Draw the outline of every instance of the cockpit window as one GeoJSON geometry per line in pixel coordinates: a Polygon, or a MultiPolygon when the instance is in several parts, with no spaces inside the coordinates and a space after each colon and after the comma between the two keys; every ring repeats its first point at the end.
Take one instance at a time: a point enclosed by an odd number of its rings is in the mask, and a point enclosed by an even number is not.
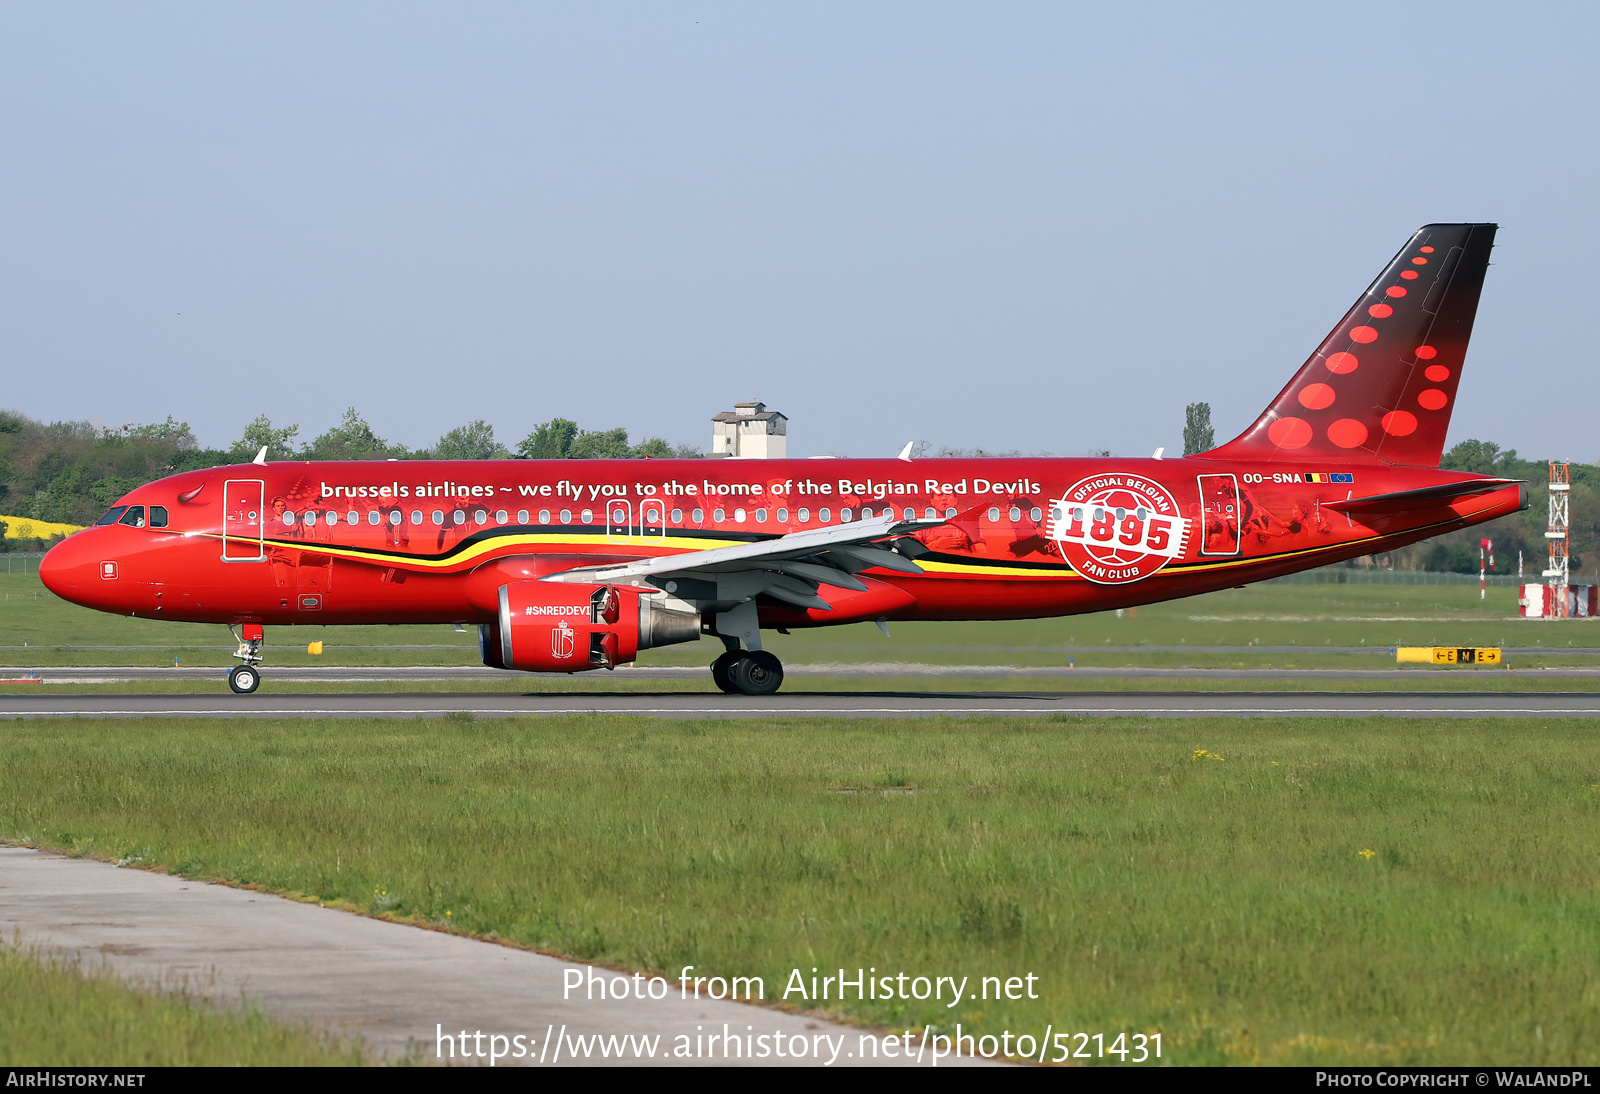
{"type": "Polygon", "coordinates": [[[162,506],[151,506],[149,512],[149,521],[150,527],[157,528],[163,528],[168,526],[168,512],[166,508],[162,506]]]}
{"type": "Polygon", "coordinates": [[[117,506],[112,508],[101,518],[96,522],[97,526],[111,525],[116,523],[128,507],[124,506],[117,506]]]}
{"type": "Polygon", "coordinates": [[[117,523],[137,528],[145,527],[145,510],[143,506],[130,506],[117,523]]]}

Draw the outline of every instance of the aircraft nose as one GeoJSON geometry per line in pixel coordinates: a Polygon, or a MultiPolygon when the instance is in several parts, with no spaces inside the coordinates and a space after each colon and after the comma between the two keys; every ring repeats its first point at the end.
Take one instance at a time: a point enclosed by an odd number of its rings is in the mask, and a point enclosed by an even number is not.
{"type": "Polygon", "coordinates": [[[39,562],[39,575],[42,583],[54,594],[70,601],[82,602],[91,578],[97,575],[97,560],[90,558],[82,539],[86,534],[80,531],[51,548],[39,562]]]}

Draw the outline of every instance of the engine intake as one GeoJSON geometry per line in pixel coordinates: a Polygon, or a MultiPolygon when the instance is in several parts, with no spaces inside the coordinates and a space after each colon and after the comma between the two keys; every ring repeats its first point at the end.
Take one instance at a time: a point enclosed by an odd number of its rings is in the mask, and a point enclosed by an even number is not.
{"type": "Polygon", "coordinates": [[[543,672],[574,672],[614,666],[635,660],[638,650],[699,639],[700,619],[697,613],[668,610],[630,586],[523,581],[500,586],[498,621],[480,627],[480,647],[484,663],[492,667],[543,672]]]}

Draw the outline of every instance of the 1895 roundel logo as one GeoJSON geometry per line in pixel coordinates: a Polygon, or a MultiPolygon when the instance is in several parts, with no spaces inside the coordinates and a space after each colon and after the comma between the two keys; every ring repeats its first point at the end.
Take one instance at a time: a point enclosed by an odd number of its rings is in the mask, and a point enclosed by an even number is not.
{"type": "Polygon", "coordinates": [[[1189,536],[1189,521],[1181,515],[1175,500],[1165,486],[1139,475],[1109,473],[1082,479],[1051,505],[1046,533],[1057,542],[1064,558],[1086,579],[1101,584],[1119,584],[1142,580],[1184,554],[1189,536]]]}

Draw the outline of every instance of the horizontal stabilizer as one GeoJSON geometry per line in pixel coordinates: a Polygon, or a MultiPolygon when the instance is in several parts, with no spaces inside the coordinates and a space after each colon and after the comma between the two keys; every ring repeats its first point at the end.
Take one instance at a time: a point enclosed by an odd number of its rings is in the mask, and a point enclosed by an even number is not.
{"type": "Polygon", "coordinates": [[[1526,480],[1485,478],[1468,480],[1413,490],[1396,492],[1340,501],[1322,502],[1322,508],[1347,513],[1396,513],[1444,506],[1459,498],[1497,491],[1507,486],[1522,483],[1526,480]]]}

